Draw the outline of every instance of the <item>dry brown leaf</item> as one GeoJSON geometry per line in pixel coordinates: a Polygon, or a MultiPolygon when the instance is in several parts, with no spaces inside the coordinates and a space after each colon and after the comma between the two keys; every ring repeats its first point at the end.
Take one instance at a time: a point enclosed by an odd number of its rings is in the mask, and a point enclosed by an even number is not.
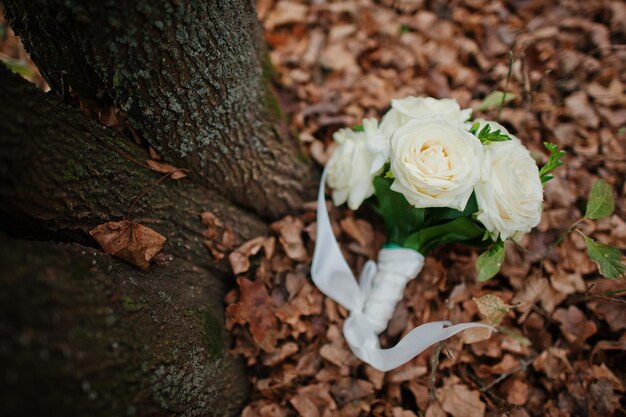
{"type": "Polygon", "coordinates": [[[592,320],[588,320],[580,309],[573,305],[570,305],[568,309],[560,308],[554,312],[554,318],[560,322],[560,327],[563,334],[568,341],[574,345],[579,345],[585,342],[586,339],[595,334],[597,330],[597,326],[592,320]]]}
{"type": "Polygon", "coordinates": [[[235,250],[229,254],[228,259],[230,263],[233,274],[237,275],[248,271],[250,267],[250,262],[249,258],[257,253],[264,245],[266,241],[266,237],[258,237],[244,243],[235,250]]]}
{"type": "Polygon", "coordinates": [[[473,297],[473,300],[477,305],[480,312],[490,324],[495,325],[500,324],[503,318],[510,310],[511,306],[505,304],[501,298],[494,294],[486,294],[478,298],[473,297]]]}
{"type": "Polygon", "coordinates": [[[442,410],[441,406],[438,402],[432,401],[428,407],[426,411],[425,417],[447,417],[446,413],[442,410]]]}
{"type": "Polygon", "coordinates": [[[148,149],[151,160],[158,161],[162,160],[160,155],[152,146],[148,146],[148,149]]]}
{"type": "Polygon", "coordinates": [[[238,278],[237,281],[240,291],[240,297],[238,303],[227,306],[227,311],[230,319],[239,324],[248,324],[250,331],[255,341],[260,348],[267,352],[272,352],[276,349],[277,329],[278,324],[273,311],[274,308],[265,285],[259,281],[251,281],[245,278],[238,278]]]}
{"type": "Polygon", "coordinates": [[[456,385],[446,386],[437,391],[437,397],[441,404],[441,408],[453,417],[484,417],[486,406],[480,399],[480,394],[478,391],[470,390],[467,385],[458,384],[456,385]]]}
{"type": "Polygon", "coordinates": [[[272,29],[277,26],[286,24],[302,22],[306,19],[308,8],[306,5],[297,3],[292,1],[282,1],[277,4],[275,8],[268,13],[265,22],[265,27],[268,29],[272,29]]]}
{"type": "Polygon", "coordinates": [[[214,213],[208,212],[203,212],[201,215],[201,222],[208,227],[203,232],[203,236],[207,238],[203,243],[209,248],[215,260],[219,260],[223,259],[226,253],[234,248],[235,238],[234,234],[230,229],[226,228],[222,222],[214,213]]]}
{"type": "Polygon", "coordinates": [[[105,252],[113,255],[129,263],[144,269],[148,267],[151,259],[160,251],[165,243],[166,238],[155,231],[147,227],[137,223],[133,223],[127,220],[115,222],[108,222],[97,226],[88,232],[97,241],[105,252]]]}
{"type": "Polygon", "coordinates": [[[529,390],[528,383],[523,380],[519,378],[508,378],[503,384],[501,390],[506,396],[507,401],[513,404],[522,405],[526,403],[528,399],[529,390]]]}
{"type": "Polygon", "coordinates": [[[484,341],[490,339],[493,332],[493,330],[489,328],[479,327],[474,327],[476,328],[471,328],[464,331],[461,336],[462,343],[467,344],[472,344],[484,341]]]}
{"type": "Polygon", "coordinates": [[[330,391],[337,402],[340,405],[368,396],[374,393],[374,386],[368,381],[360,379],[354,379],[350,377],[344,377],[340,379],[333,381],[330,391]]]}
{"type": "Polygon", "coordinates": [[[292,216],[288,216],[270,225],[272,229],[280,234],[279,241],[283,249],[289,258],[295,261],[302,261],[307,259],[307,253],[302,240],[302,235],[304,224],[301,219],[292,216]]]}
{"type": "Polygon", "coordinates": [[[151,169],[157,172],[164,174],[171,174],[170,177],[171,179],[176,180],[181,179],[186,177],[189,171],[186,169],[177,168],[169,164],[150,159],[145,161],[151,169]]]}
{"type": "Polygon", "coordinates": [[[329,385],[324,383],[322,384],[318,384],[306,386],[299,389],[296,396],[292,397],[289,401],[301,417],[330,417],[335,415],[335,411],[337,408],[336,404],[329,392],[329,385]]]}
{"type": "Polygon", "coordinates": [[[567,378],[567,374],[573,371],[573,369],[567,357],[567,351],[564,349],[550,347],[537,357],[533,362],[533,366],[536,370],[543,371],[550,379],[557,380],[564,380],[567,378]]]}

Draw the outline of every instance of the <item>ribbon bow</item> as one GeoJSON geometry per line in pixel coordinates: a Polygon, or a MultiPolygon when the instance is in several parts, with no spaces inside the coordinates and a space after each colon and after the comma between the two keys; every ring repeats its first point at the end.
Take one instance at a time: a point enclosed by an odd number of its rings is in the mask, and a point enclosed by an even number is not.
{"type": "Polygon", "coordinates": [[[344,323],[343,333],[352,351],[358,358],[381,371],[389,371],[407,362],[431,346],[469,328],[482,327],[494,329],[490,326],[479,323],[464,323],[453,325],[448,321],[441,321],[426,323],[415,328],[399,341],[397,345],[388,349],[381,349],[378,336],[385,329],[397,302],[401,297],[406,282],[416,276],[422,268],[424,259],[422,255],[411,249],[402,248],[382,249],[379,255],[379,264],[369,260],[365,265],[357,282],[340,249],[333,232],[325,201],[324,188],[327,171],[323,172],[318,194],[317,209],[317,228],[316,245],[313,257],[311,273],[313,281],[320,291],[338,303],[350,312],[350,316],[344,323]]]}

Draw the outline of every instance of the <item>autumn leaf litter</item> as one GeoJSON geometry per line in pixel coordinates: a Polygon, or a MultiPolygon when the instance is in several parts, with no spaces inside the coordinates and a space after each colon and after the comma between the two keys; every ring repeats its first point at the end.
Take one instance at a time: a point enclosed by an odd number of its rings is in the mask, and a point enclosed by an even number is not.
{"type": "MultiPolygon", "coordinates": [[[[258,0],[258,6],[283,102],[299,139],[322,166],[333,150],[332,133],[341,127],[358,125],[363,117],[380,117],[392,99],[410,94],[456,98],[463,107],[478,108],[491,92],[507,90],[516,96],[500,110],[490,104],[484,114],[494,117],[500,112],[501,122],[521,138],[540,162],[547,160],[541,141],[548,139],[567,151],[566,164],[547,185],[543,219],[537,231],[523,239],[519,247],[509,247],[500,275],[485,283],[478,283],[474,267],[478,252],[459,246],[441,248],[428,256],[420,278],[410,282],[380,343],[390,347],[413,327],[427,321],[446,319],[456,322],[484,320],[500,329],[493,335],[468,332],[447,342],[434,362],[434,347],[393,372],[382,373],[355,359],[340,332],[348,312],[321,294],[309,279],[309,266],[315,242],[315,203],[307,204],[298,216],[289,216],[272,224],[269,234],[234,248],[211,249],[213,255],[228,257],[238,285],[226,295],[227,325],[233,336],[232,354],[242,356],[247,363],[252,397],[242,416],[454,416],[624,416],[626,302],[623,297],[624,281],[602,279],[587,255],[584,239],[578,233],[565,233],[583,214],[592,183],[602,177],[616,193],[616,210],[609,218],[579,223],[580,230],[597,241],[626,250],[625,194],[626,152],[625,50],[618,45],[626,38],[626,6],[619,2],[586,2],[549,5],[536,1],[508,4],[475,0],[449,7],[443,3],[406,0],[312,2],[258,0]],[[506,81],[510,62],[511,79],[506,81]]],[[[385,239],[382,226],[367,208],[356,213],[329,205],[333,227],[349,264],[358,274],[366,260],[374,258],[385,239]]],[[[221,232],[206,241],[210,248],[223,237],[221,232]]]]}

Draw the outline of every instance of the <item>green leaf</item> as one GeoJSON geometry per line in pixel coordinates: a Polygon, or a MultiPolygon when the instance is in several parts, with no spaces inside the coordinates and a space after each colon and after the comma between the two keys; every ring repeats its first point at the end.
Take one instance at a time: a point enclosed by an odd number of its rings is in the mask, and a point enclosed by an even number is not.
{"type": "Polygon", "coordinates": [[[626,274],[626,265],[624,262],[624,256],[620,250],[614,247],[597,242],[591,238],[583,234],[587,247],[587,251],[590,259],[597,264],[600,274],[605,277],[611,279],[616,279],[626,274]]]}
{"type": "Polygon", "coordinates": [[[413,207],[405,198],[402,194],[390,189],[394,179],[379,177],[374,177],[375,194],[378,202],[376,210],[383,218],[387,231],[388,243],[400,245],[413,231],[420,228],[424,221],[425,209],[413,207]]]}
{"type": "Polygon", "coordinates": [[[22,76],[27,77],[34,75],[34,71],[30,68],[26,62],[22,60],[9,57],[5,58],[0,58],[0,61],[11,71],[22,76]]]}
{"type": "Polygon", "coordinates": [[[476,265],[479,281],[487,281],[496,275],[499,271],[505,257],[505,251],[504,242],[499,240],[488,250],[481,254],[478,258],[476,265]]]}
{"type": "Polygon", "coordinates": [[[486,123],[482,129],[480,129],[480,122],[475,122],[470,128],[469,132],[476,136],[480,140],[482,144],[487,144],[491,142],[495,142],[510,141],[511,139],[507,134],[501,133],[499,129],[491,132],[491,126],[486,123]]]}
{"type": "Polygon", "coordinates": [[[524,336],[517,330],[513,328],[504,326],[498,328],[499,332],[512,338],[517,341],[524,346],[530,346],[532,343],[529,339],[524,336]]]}
{"type": "Polygon", "coordinates": [[[514,94],[509,92],[505,92],[496,90],[490,93],[484,98],[482,102],[477,108],[478,111],[484,111],[495,108],[499,106],[509,102],[518,97],[514,94]]]}
{"type": "Polygon", "coordinates": [[[478,206],[476,196],[473,192],[464,210],[460,211],[455,209],[442,207],[443,208],[432,208],[428,209],[426,213],[427,217],[427,223],[430,224],[443,220],[447,220],[454,219],[460,217],[468,217],[477,212],[478,210],[478,206]]]}
{"type": "Polygon", "coordinates": [[[550,155],[548,160],[546,164],[541,168],[539,174],[542,184],[544,184],[548,181],[555,178],[549,173],[564,163],[560,159],[567,153],[558,149],[557,145],[548,142],[544,142],[544,146],[550,151],[550,155]]]}
{"type": "Polygon", "coordinates": [[[615,202],[612,187],[605,181],[601,179],[593,184],[588,203],[586,208],[585,217],[592,219],[599,219],[610,216],[613,212],[615,208],[615,202]]]}
{"type": "Polygon", "coordinates": [[[356,125],[352,127],[352,130],[355,132],[363,132],[364,130],[364,129],[363,125],[356,125]]]}
{"type": "Polygon", "coordinates": [[[403,247],[410,248],[424,254],[440,244],[457,242],[470,241],[480,238],[484,232],[484,228],[469,217],[459,217],[449,222],[435,226],[424,228],[408,236],[402,244],[403,247]]]}

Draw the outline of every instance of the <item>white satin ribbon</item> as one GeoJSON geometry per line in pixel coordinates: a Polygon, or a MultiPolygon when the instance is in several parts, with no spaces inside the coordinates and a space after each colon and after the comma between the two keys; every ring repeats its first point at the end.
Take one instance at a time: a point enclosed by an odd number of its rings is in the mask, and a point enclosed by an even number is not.
{"type": "Polygon", "coordinates": [[[405,248],[389,248],[381,250],[379,254],[379,265],[370,260],[365,264],[358,283],[346,261],[335,238],[326,206],[325,191],[326,170],[324,171],[319,189],[317,205],[317,236],[311,271],[313,281],[320,291],[350,311],[350,316],[344,323],[343,331],[347,342],[353,352],[358,358],[381,371],[389,371],[407,362],[431,346],[469,328],[482,327],[489,328],[493,327],[479,323],[464,323],[453,325],[448,321],[441,321],[426,323],[417,327],[410,332],[394,347],[387,349],[381,349],[378,336],[386,328],[397,303],[402,297],[406,283],[417,275],[422,268],[424,260],[424,256],[413,250],[405,248]]]}

